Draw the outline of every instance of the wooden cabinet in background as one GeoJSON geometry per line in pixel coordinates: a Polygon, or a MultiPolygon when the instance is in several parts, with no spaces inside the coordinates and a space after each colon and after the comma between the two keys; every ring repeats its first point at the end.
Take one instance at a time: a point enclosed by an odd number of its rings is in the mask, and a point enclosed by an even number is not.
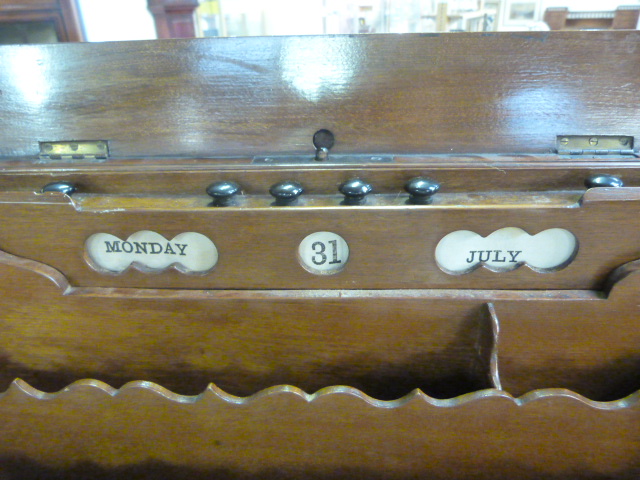
{"type": "Polygon", "coordinates": [[[30,0],[18,2],[0,0],[0,44],[76,42],[83,41],[84,37],[78,11],[76,0],[30,0]]]}
{"type": "Polygon", "coordinates": [[[615,11],[570,11],[565,7],[551,7],[546,9],[543,19],[549,26],[551,30],[602,30],[606,29],[625,30],[631,30],[636,29],[640,15],[640,6],[627,5],[618,7],[615,11]]]}
{"type": "Polygon", "coordinates": [[[154,18],[158,38],[192,38],[196,36],[194,13],[199,4],[198,0],[148,0],[148,7],[154,18]]]}

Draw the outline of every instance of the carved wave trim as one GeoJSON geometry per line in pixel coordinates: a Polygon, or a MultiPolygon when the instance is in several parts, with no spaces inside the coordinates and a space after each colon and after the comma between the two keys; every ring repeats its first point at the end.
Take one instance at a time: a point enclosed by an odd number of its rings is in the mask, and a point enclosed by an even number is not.
{"type": "Polygon", "coordinates": [[[353,387],[343,386],[330,386],[310,394],[292,385],[280,385],[267,388],[247,397],[240,397],[227,393],[212,383],[199,395],[190,396],[177,394],[153,382],[141,381],[132,381],[117,389],[101,381],[88,379],[76,381],[60,391],[53,393],[42,392],[20,379],[15,379],[7,390],[0,394],[0,402],[21,397],[27,397],[41,401],[60,400],[70,396],[76,396],[88,391],[100,392],[107,396],[115,397],[120,396],[134,396],[152,394],[173,402],[184,404],[193,404],[204,401],[213,401],[230,405],[248,405],[282,396],[292,396],[308,403],[313,403],[346,396],[357,399],[368,405],[378,408],[387,409],[401,408],[406,405],[421,402],[431,407],[442,408],[455,408],[478,402],[486,401],[503,400],[519,407],[525,407],[538,403],[562,401],[585,405],[594,409],[610,411],[638,407],[640,403],[640,390],[624,398],[608,402],[594,401],[568,389],[556,388],[534,390],[520,397],[514,397],[505,391],[496,389],[487,389],[465,394],[451,399],[436,399],[417,389],[396,400],[378,400],[353,387]]]}
{"type": "Polygon", "coordinates": [[[46,264],[33,260],[13,255],[1,250],[0,251],[0,264],[2,264],[36,273],[48,279],[56,285],[65,295],[73,289],[64,274],[58,270],[46,264]]]}

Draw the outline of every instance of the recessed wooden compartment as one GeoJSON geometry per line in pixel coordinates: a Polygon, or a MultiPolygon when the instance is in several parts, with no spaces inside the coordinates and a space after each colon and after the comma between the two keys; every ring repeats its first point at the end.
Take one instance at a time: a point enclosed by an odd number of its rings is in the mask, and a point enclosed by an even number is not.
{"type": "Polygon", "coordinates": [[[522,311],[522,307],[515,302],[506,302],[495,305],[500,321],[499,366],[502,388],[517,397],[535,389],[556,388],[568,389],[595,401],[611,401],[623,398],[640,389],[640,332],[633,317],[629,317],[629,309],[635,307],[632,299],[630,303],[610,299],[597,302],[580,302],[560,301],[540,302],[528,309],[526,316],[522,311]]]}
{"type": "Polygon", "coordinates": [[[612,402],[640,392],[640,335],[636,323],[638,312],[637,292],[640,287],[640,261],[636,260],[622,265],[609,274],[600,291],[565,291],[543,293],[539,301],[527,302],[515,298],[496,302],[494,308],[500,332],[496,347],[500,386],[514,396],[520,396],[534,390],[556,388],[565,389],[597,402],[612,402]]]}
{"type": "Polygon", "coordinates": [[[418,388],[435,398],[450,398],[494,386],[491,381],[490,360],[493,333],[486,306],[481,302],[455,304],[445,299],[412,298],[401,293],[381,300],[364,296],[341,297],[337,292],[284,294],[251,292],[230,292],[219,294],[183,293],[131,291],[108,298],[99,293],[63,295],[48,279],[25,270],[2,266],[0,291],[5,303],[1,324],[4,334],[0,349],[3,365],[0,374],[1,389],[5,389],[17,376],[42,391],[56,391],[81,378],[94,378],[118,387],[127,382],[141,379],[152,381],[179,394],[199,394],[211,381],[230,394],[246,396],[275,385],[290,384],[309,392],[333,385],[350,385],[377,399],[394,400],[418,388]]]}
{"type": "Polygon", "coordinates": [[[197,395],[212,381],[229,395],[248,396],[275,385],[293,385],[309,393],[334,385],[351,386],[378,400],[395,400],[418,388],[432,398],[447,399],[484,389],[499,388],[516,397],[537,389],[564,388],[594,401],[618,400],[640,389],[637,372],[639,335],[629,312],[637,309],[633,295],[639,284],[636,261],[625,265],[609,276],[611,285],[601,291],[522,292],[489,290],[463,293],[444,290],[317,291],[221,291],[85,288],[64,287],[64,277],[42,264],[2,254],[0,294],[5,302],[1,325],[5,333],[0,348],[2,389],[17,377],[42,391],[55,392],[82,378],[94,378],[116,387],[137,379],[155,382],[178,394],[197,395]]]}

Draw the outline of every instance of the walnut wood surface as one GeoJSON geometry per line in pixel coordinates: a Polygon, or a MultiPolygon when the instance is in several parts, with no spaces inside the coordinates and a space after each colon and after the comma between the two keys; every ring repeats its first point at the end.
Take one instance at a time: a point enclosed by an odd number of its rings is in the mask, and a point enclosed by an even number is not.
{"type": "Polygon", "coordinates": [[[117,391],[99,382],[84,380],[55,395],[44,395],[21,382],[15,382],[0,401],[3,418],[2,439],[11,439],[11,450],[1,457],[0,472],[6,478],[241,478],[245,479],[296,478],[393,478],[563,479],[636,478],[639,472],[637,457],[640,414],[637,394],[623,402],[596,404],[563,390],[539,391],[515,400],[503,392],[488,390],[450,402],[436,401],[417,391],[396,402],[377,402],[350,388],[335,388],[309,395],[293,387],[274,388],[247,399],[234,398],[212,385],[196,397],[181,397],[147,382],[134,382],[117,391]]]}
{"type": "MultiPolygon", "coordinates": [[[[1,272],[3,389],[17,376],[46,391],[55,391],[80,378],[95,378],[117,386],[139,378],[157,382],[179,393],[196,395],[212,380],[230,394],[249,395],[277,384],[293,384],[310,392],[335,384],[354,386],[379,399],[394,400],[416,388],[442,400],[498,386],[517,396],[536,388],[567,387],[591,399],[614,403],[585,403],[564,389],[550,395],[534,392],[526,398],[544,398],[518,407],[497,395],[467,403],[461,398],[444,403],[411,403],[394,409],[375,408],[358,399],[352,406],[335,397],[319,397],[320,411],[299,400],[260,400],[240,407],[231,401],[203,411],[205,403],[173,402],[154,393],[126,393],[113,398],[73,386],[72,392],[55,398],[7,394],[0,402],[6,420],[3,431],[15,446],[4,454],[3,469],[15,475],[75,475],[80,461],[92,475],[141,472],[148,478],[160,478],[168,470],[206,477],[218,473],[233,478],[262,478],[274,475],[314,475],[320,478],[381,475],[402,478],[409,475],[452,476],[449,465],[455,461],[458,475],[482,467],[483,478],[512,478],[515,471],[523,478],[596,478],[603,473],[618,479],[637,475],[637,401],[621,398],[639,389],[635,294],[640,286],[635,262],[614,270],[602,292],[583,290],[478,290],[478,282],[473,289],[367,291],[339,290],[227,291],[124,288],[73,288],[62,274],[44,264],[3,254],[1,272]],[[136,447],[126,455],[120,447],[141,436],[154,438],[153,447],[136,447]],[[298,444],[312,432],[312,440],[302,457],[281,436],[298,444]],[[91,446],[79,452],[75,443],[52,441],[54,431],[91,446]],[[361,464],[362,452],[376,452],[374,463],[361,464]],[[265,468],[247,468],[247,454],[265,468]],[[108,428],[103,423],[90,418],[109,418],[108,428]],[[218,443],[236,447],[210,449],[218,443]],[[415,456],[416,449],[430,453],[415,456]]],[[[6,192],[0,197],[0,206],[24,243],[47,240],[41,235],[49,221],[70,235],[86,221],[67,226],[49,209],[78,213],[64,196],[6,192]]],[[[574,212],[595,210],[594,222],[632,218],[638,196],[635,188],[587,191],[579,208],[580,191],[569,196],[574,212]]],[[[77,206],[126,203],[134,220],[155,202],[196,204],[207,201],[201,197],[139,196],[135,198],[104,195],[78,197],[77,206]]],[[[370,206],[376,216],[390,215],[373,230],[382,235],[406,207],[390,212],[370,206]]],[[[79,250],[58,256],[54,245],[40,250],[50,263],[71,263],[79,250]]],[[[599,241],[612,247],[621,230],[592,227],[593,232],[613,232],[599,241]]],[[[556,206],[537,209],[536,227],[543,225],[544,212],[564,209],[556,206]]],[[[473,223],[474,207],[460,210],[464,224],[473,223]]],[[[10,247],[11,231],[4,231],[2,248],[10,247]]],[[[497,209],[485,200],[479,211],[497,209]]],[[[191,215],[209,212],[211,208],[197,207],[191,215]]],[[[445,213],[454,214],[452,207],[440,206],[445,213]]],[[[532,207],[515,209],[522,215],[532,207]]]]}
{"type": "Polygon", "coordinates": [[[32,157],[38,154],[38,141],[73,140],[109,140],[112,154],[117,157],[179,156],[184,157],[238,156],[312,152],[311,138],[316,130],[327,127],[336,134],[335,152],[380,153],[547,153],[556,146],[556,135],[602,134],[639,136],[640,114],[636,106],[640,102],[638,49],[640,33],[632,31],[616,32],[557,32],[253,38],[178,40],[81,45],[77,44],[0,48],[0,157],[32,157]]]}
{"type": "MultiPolygon", "coordinates": [[[[534,191],[538,181],[513,168],[503,168],[499,173],[507,184],[518,184],[529,191],[511,192],[463,192],[463,183],[454,184],[455,171],[432,168],[429,175],[443,182],[443,193],[436,195],[431,206],[406,206],[408,196],[401,188],[407,180],[422,173],[423,169],[396,166],[370,170],[310,169],[300,172],[290,170],[198,170],[190,172],[163,172],[180,184],[171,186],[161,173],[137,174],[63,173],[55,179],[72,181],[88,192],[97,191],[105,194],[79,193],[70,198],[59,195],[11,191],[0,193],[0,218],[13,227],[0,233],[0,244],[5,252],[46,264],[62,272],[75,287],[114,287],[216,289],[265,289],[454,288],[535,289],[602,289],[605,278],[618,266],[639,258],[640,252],[632,240],[640,228],[636,212],[640,198],[637,188],[577,190],[591,172],[580,169],[560,171],[556,185],[574,190],[534,191]],[[579,239],[578,255],[568,267],[542,274],[524,266],[509,272],[496,273],[482,267],[465,275],[450,275],[440,270],[433,255],[437,244],[445,235],[458,230],[471,230],[484,237],[503,227],[519,227],[533,235],[550,228],[566,228],[579,239]],[[105,232],[123,239],[140,230],[154,230],[169,239],[188,231],[200,232],[213,240],[220,254],[218,265],[208,275],[189,275],[170,269],[155,276],[132,268],[119,275],[101,273],[90,267],[84,256],[84,243],[91,234],[105,232]],[[300,266],[296,253],[300,240],[314,231],[333,231],[347,240],[352,254],[343,272],[330,276],[312,275],[300,266]],[[247,191],[239,207],[211,208],[209,196],[179,194],[186,192],[221,178],[238,180],[247,191]],[[342,197],[335,194],[337,184],[358,172],[386,194],[373,195],[368,205],[355,207],[339,206],[342,197]],[[273,199],[265,194],[269,185],[292,177],[310,188],[299,207],[272,207],[273,199]],[[138,184],[155,192],[133,195],[138,184]],[[165,186],[176,193],[160,195],[165,186]],[[119,195],[110,193],[110,189],[127,192],[119,195]]],[[[33,191],[51,178],[51,173],[0,175],[8,187],[26,189],[29,182],[33,191]]],[[[629,162],[621,178],[630,183],[635,182],[634,162],[629,162]]],[[[479,176],[494,169],[477,169],[479,176]]]]}
{"type": "Polygon", "coordinates": [[[477,478],[634,478],[638,473],[638,393],[622,398],[638,389],[637,367],[628,361],[637,357],[637,335],[632,334],[638,307],[634,299],[640,284],[637,262],[622,268],[608,296],[566,292],[418,290],[342,292],[198,292],[128,289],[77,289],[62,296],[63,279],[48,267],[6,255],[1,257],[3,383],[10,389],[0,399],[3,422],[0,437],[12,446],[3,450],[0,471],[9,478],[87,478],[106,474],[165,479],[168,473],[196,478],[269,478],[274,477],[350,478],[465,477],[473,473],[477,478]],[[66,388],[68,381],[91,376],[118,386],[135,377],[151,379],[194,397],[182,397],[147,382],[133,382],[118,392],[96,381],[84,381],[66,388]],[[548,387],[568,384],[589,397],[614,401],[595,402],[564,389],[534,391],[515,401],[506,392],[529,387],[548,387]],[[263,388],[290,382],[311,392],[336,383],[356,385],[365,393],[346,387],[329,388],[310,396],[293,387],[263,388]],[[12,376],[27,378],[30,384],[58,395],[43,394],[20,382],[8,384],[12,376]],[[212,386],[199,396],[211,377],[224,391],[212,386]],[[410,391],[417,387],[440,400],[410,391]],[[244,400],[228,394],[257,395],[244,400]],[[491,390],[501,383],[505,391],[491,390]]]}
{"type": "Polygon", "coordinates": [[[4,293],[4,326],[12,331],[11,342],[2,345],[2,381],[4,388],[16,377],[24,378],[38,388],[56,391],[77,378],[94,377],[118,385],[139,378],[156,381],[180,393],[197,394],[212,378],[230,393],[247,395],[279,383],[290,383],[311,391],[334,384],[351,385],[379,398],[397,398],[420,386],[433,395],[446,398],[491,386],[488,353],[478,354],[475,343],[486,345],[485,338],[492,336],[486,309],[478,299],[453,305],[450,298],[434,299],[424,312],[424,299],[408,297],[400,292],[395,297],[378,299],[374,296],[346,299],[314,292],[293,297],[256,297],[252,295],[191,296],[184,292],[173,298],[144,295],[144,291],[129,291],[123,296],[109,290],[81,292],[63,296],[51,280],[10,268],[4,272],[8,284],[4,293]]]}
{"type": "Polygon", "coordinates": [[[533,194],[540,192],[567,190],[585,190],[584,183],[589,176],[602,173],[619,176],[627,186],[640,186],[640,163],[636,157],[578,158],[563,158],[556,155],[542,156],[434,156],[399,157],[387,164],[373,165],[369,164],[343,165],[316,163],[292,166],[280,165],[266,167],[253,164],[247,159],[222,159],[223,165],[200,159],[166,161],[143,159],[116,161],[106,163],[42,163],[30,161],[5,162],[0,170],[0,189],[8,194],[15,191],[34,192],[53,180],[70,182],[77,185],[80,193],[94,194],[165,195],[203,195],[210,183],[221,180],[238,182],[244,194],[267,195],[271,185],[284,180],[301,182],[307,194],[337,194],[340,183],[355,177],[361,177],[373,185],[375,193],[407,195],[403,188],[406,182],[416,176],[429,176],[441,184],[441,193],[515,192],[533,194]]]}
{"type": "Polygon", "coordinates": [[[564,160],[556,156],[526,158],[526,163],[515,157],[452,158],[440,163],[434,157],[423,157],[423,166],[401,160],[388,165],[356,166],[259,167],[242,163],[223,167],[201,160],[184,165],[128,160],[109,167],[94,165],[40,165],[27,168],[25,162],[9,163],[0,174],[0,217],[13,226],[0,233],[0,244],[6,252],[50,265],[65,274],[73,286],[167,288],[289,288],[293,289],[396,288],[512,288],[600,289],[611,270],[640,256],[635,244],[638,196],[639,171],[636,159],[564,160]],[[534,234],[556,226],[572,231],[580,241],[578,256],[567,268],[551,273],[536,273],[525,266],[510,272],[496,273],[482,268],[466,275],[449,275],[440,270],[434,260],[435,245],[447,234],[457,230],[472,230],[484,236],[509,225],[534,234]],[[91,235],[102,231],[124,238],[139,230],[154,230],[168,238],[192,230],[209,236],[217,245],[221,255],[217,268],[206,276],[194,276],[167,269],[162,275],[149,275],[132,269],[117,276],[97,273],[84,259],[84,241],[91,235]],[[297,245],[308,233],[329,230],[340,234],[349,242],[353,253],[346,269],[336,276],[314,276],[301,267],[296,257],[297,245]],[[442,183],[441,191],[427,207],[406,205],[408,195],[402,188],[409,179],[424,174],[442,183]],[[342,207],[337,185],[357,175],[373,184],[376,192],[365,207],[342,207]],[[212,208],[204,188],[218,179],[238,181],[244,191],[237,207],[212,208]],[[270,186],[282,180],[298,180],[306,189],[298,207],[272,207],[273,199],[267,193],[270,186]],[[584,189],[584,179],[598,172],[618,175],[628,187],[617,189],[584,189]],[[35,193],[52,180],[75,183],[81,192],[71,197],[35,193]]]}
{"type": "Polygon", "coordinates": [[[230,39],[0,48],[0,202],[0,389],[10,388],[0,399],[0,476],[18,478],[118,476],[232,478],[637,478],[639,473],[638,355],[638,214],[640,166],[636,157],[569,158],[553,154],[557,134],[638,134],[638,32],[560,33],[230,39]],[[572,230],[581,246],[571,266],[548,275],[524,267],[502,275],[482,269],[463,276],[446,276],[433,262],[434,245],[448,232],[465,228],[483,235],[510,225],[534,233],[554,226],[572,230]],[[132,269],[117,277],[98,274],[83,261],[84,239],[100,230],[123,237],[147,228],[169,237],[187,230],[211,235],[222,255],[211,275],[196,277],[169,270],[152,276],[132,269]],[[391,153],[394,159],[385,165],[252,166],[253,155],[313,154],[310,137],[321,127],[336,133],[335,153],[391,153]],[[352,249],[348,269],[333,277],[315,277],[299,267],[294,252],[305,233],[331,229],[344,236],[352,249]],[[35,161],[39,141],[108,139],[114,158],[102,163],[35,161]],[[370,181],[377,190],[367,207],[339,207],[336,186],[355,175],[370,181]],[[419,174],[435,178],[443,187],[431,206],[408,206],[401,186],[419,174]],[[245,194],[239,207],[210,208],[204,189],[221,179],[239,181],[245,194]],[[300,207],[269,207],[268,187],[281,180],[299,180],[307,190],[300,207]],[[594,172],[619,175],[627,187],[586,191],[583,181],[594,172]],[[80,188],[74,197],[39,193],[47,182],[69,180],[80,188]],[[66,390],[53,397],[13,381],[18,376],[42,391],[66,390]],[[334,385],[344,385],[310,397],[295,388],[311,392],[334,385]],[[142,379],[117,393],[97,380],[118,387],[142,379]],[[238,398],[281,384],[248,400],[238,398]],[[65,388],[82,377],[95,379],[65,388]]]}
{"type": "Polygon", "coordinates": [[[78,378],[93,377],[118,385],[136,378],[150,379],[181,393],[197,393],[210,378],[230,393],[246,395],[278,383],[291,383],[311,391],[334,384],[354,385],[371,395],[386,399],[396,398],[417,387],[441,399],[499,385],[507,391],[520,395],[535,388],[568,387],[595,400],[616,400],[640,388],[635,372],[638,355],[633,325],[638,313],[632,298],[639,282],[635,268],[620,279],[608,294],[588,291],[404,290],[353,291],[242,292],[180,291],[67,287],[62,277],[49,267],[2,254],[4,325],[8,340],[2,346],[4,385],[18,375],[42,389],[55,390],[78,378]]]}

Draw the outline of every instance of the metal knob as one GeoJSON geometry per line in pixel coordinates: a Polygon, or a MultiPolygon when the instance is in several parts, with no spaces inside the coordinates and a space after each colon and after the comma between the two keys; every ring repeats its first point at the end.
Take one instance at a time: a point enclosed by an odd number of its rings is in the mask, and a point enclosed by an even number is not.
{"type": "Polygon", "coordinates": [[[346,205],[359,205],[364,203],[368,194],[372,192],[373,188],[370,184],[360,179],[354,179],[347,181],[340,185],[339,190],[345,197],[343,204],[346,205]]]}
{"type": "Polygon", "coordinates": [[[76,186],[70,183],[66,182],[54,182],[50,183],[43,187],[42,192],[55,192],[64,194],[70,196],[76,192],[77,190],[76,186]]]}
{"type": "Polygon", "coordinates": [[[430,204],[432,200],[432,196],[440,190],[440,184],[428,178],[422,177],[416,177],[407,182],[404,188],[410,195],[409,202],[407,203],[421,205],[430,204]]]}
{"type": "Polygon", "coordinates": [[[617,177],[611,175],[601,174],[599,175],[594,175],[590,177],[585,181],[585,185],[587,188],[608,187],[621,187],[625,184],[617,177]]]}
{"type": "Polygon", "coordinates": [[[275,199],[275,205],[280,206],[292,205],[304,191],[304,189],[301,184],[291,181],[286,181],[275,184],[270,188],[269,192],[275,199]]]}
{"type": "Polygon", "coordinates": [[[237,183],[229,181],[220,181],[212,184],[206,190],[207,194],[213,198],[213,206],[221,207],[228,206],[232,203],[233,197],[240,192],[240,187],[237,183]]]}

